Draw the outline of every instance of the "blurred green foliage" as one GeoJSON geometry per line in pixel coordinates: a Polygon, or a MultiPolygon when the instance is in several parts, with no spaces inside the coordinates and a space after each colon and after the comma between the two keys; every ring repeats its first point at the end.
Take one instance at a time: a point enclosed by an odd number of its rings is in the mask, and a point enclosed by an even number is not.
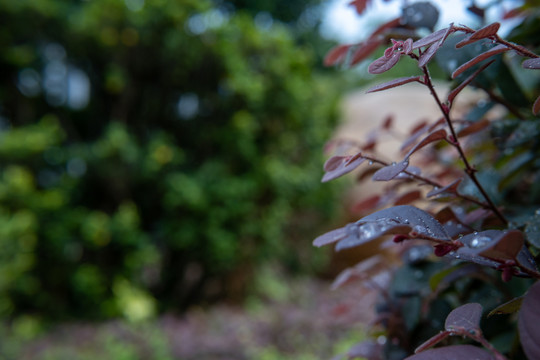
{"type": "Polygon", "coordinates": [[[249,282],[253,269],[269,258],[278,257],[291,269],[311,269],[313,255],[298,255],[310,249],[310,236],[317,233],[317,225],[331,214],[331,189],[319,186],[322,158],[318,155],[332,128],[336,101],[333,79],[313,71],[316,54],[297,44],[288,27],[276,22],[263,29],[249,15],[201,0],[156,1],[115,0],[77,1],[36,0],[28,1],[0,0],[0,226],[0,316],[32,313],[45,318],[125,316],[135,321],[168,309],[183,309],[195,302],[241,295],[249,282]]]}

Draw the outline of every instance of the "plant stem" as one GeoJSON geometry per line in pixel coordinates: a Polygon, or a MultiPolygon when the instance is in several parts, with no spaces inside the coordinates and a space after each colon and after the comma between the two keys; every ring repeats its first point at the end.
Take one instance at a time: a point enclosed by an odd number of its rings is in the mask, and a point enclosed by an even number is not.
{"type": "MultiPolygon", "coordinates": [[[[405,170],[402,172],[413,178],[427,185],[439,188],[441,188],[445,186],[432,180],[417,174],[405,170]]],[[[466,195],[460,194],[456,192],[456,196],[464,200],[471,202],[484,208],[491,210],[490,205],[481,201],[477,199],[466,195]]],[[[362,154],[362,157],[373,163],[377,163],[383,166],[389,166],[390,164],[386,162],[376,158],[362,154]]]]}
{"type": "Polygon", "coordinates": [[[469,163],[462,147],[458,139],[458,137],[449,115],[449,107],[444,106],[434,88],[427,66],[423,66],[422,70],[424,74],[424,80],[422,83],[427,86],[442,113],[451,133],[452,139],[451,144],[456,148],[465,167],[464,171],[473,182],[482,195],[488,206],[493,212],[505,225],[508,221],[495,205],[477,178],[475,174],[477,170],[469,163]]]}
{"type": "MultiPolygon", "coordinates": [[[[536,58],[540,57],[540,56],[532,52],[526,48],[522,46],[513,43],[505,40],[501,38],[496,34],[487,38],[490,39],[498,43],[506,46],[518,52],[524,56],[531,58],[536,58]]],[[[471,34],[477,31],[468,27],[458,26],[453,26],[454,31],[459,31],[470,34],[471,34]]]]}
{"type": "Polygon", "coordinates": [[[505,356],[498,351],[493,345],[486,340],[482,334],[479,335],[470,337],[481,344],[486,348],[492,352],[495,357],[496,360],[508,360],[505,356]]]}

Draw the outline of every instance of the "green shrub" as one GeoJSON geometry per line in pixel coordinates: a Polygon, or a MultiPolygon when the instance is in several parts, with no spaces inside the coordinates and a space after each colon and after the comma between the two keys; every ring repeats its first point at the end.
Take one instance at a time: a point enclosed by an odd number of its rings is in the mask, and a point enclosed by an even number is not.
{"type": "Polygon", "coordinates": [[[314,225],[330,213],[329,200],[332,192],[317,186],[320,163],[319,150],[333,125],[334,99],[327,94],[334,81],[312,72],[315,54],[297,45],[285,26],[275,23],[270,31],[257,28],[252,18],[199,0],[136,2],[113,0],[59,2],[46,0],[12,2],[0,0],[0,65],[2,69],[0,92],[0,232],[1,252],[0,315],[34,312],[47,317],[81,316],[90,317],[116,316],[143,317],[165,309],[181,309],[196,301],[240,294],[249,282],[251,270],[266,259],[277,255],[293,270],[312,266],[298,261],[297,251],[307,248],[284,231],[316,231],[314,225]],[[126,308],[133,307],[135,314],[125,314],[126,308]],[[126,295],[135,303],[126,306],[126,295]]]}

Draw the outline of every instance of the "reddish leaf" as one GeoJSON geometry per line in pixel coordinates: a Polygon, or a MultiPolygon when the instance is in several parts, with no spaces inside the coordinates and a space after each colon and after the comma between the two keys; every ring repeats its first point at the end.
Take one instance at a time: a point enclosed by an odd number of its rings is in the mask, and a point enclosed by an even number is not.
{"type": "Polygon", "coordinates": [[[449,28],[445,28],[437,31],[425,37],[414,42],[412,48],[415,49],[432,44],[436,42],[441,40],[445,35],[449,28]]]}
{"type": "Polygon", "coordinates": [[[459,185],[462,180],[462,178],[458,178],[460,179],[457,179],[451,183],[441,188],[435,188],[426,195],[428,197],[439,195],[443,193],[448,193],[455,194],[457,193],[457,189],[459,185]]]}
{"type": "Polygon", "coordinates": [[[325,173],[321,181],[326,182],[330,181],[352,171],[366,160],[362,157],[360,152],[353,156],[334,156],[327,160],[324,166],[325,173]]]}
{"type": "Polygon", "coordinates": [[[394,179],[400,173],[408,167],[409,163],[406,159],[404,161],[397,163],[393,163],[390,165],[381,168],[374,173],[371,180],[378,181],[388,181],[394,179]]]}
{"type": "Polygon", "coordinates": [[[405,360],[468,360],[472,359],[477,360],[494,360],[491,354],[487,351],[481,348],[471,345],[454,345],[431,349],[430,349],[405,358],[405,360]]]}
{"type": "Polygon", "coordinates": [[[368,66],[368,72],[372,74],[380,74],[385,72],[389,70],[396,65],[399,60],[401,56],[401,52],[395,52],[389,57],[383,56],[377,59],[368,66]]]}
{"type": "Polygon", "coordinates": [[[540,95],[535,101],[532,108],[532,111],[534,115],[538,115],[538,114],[540,111],[540,95]]]}
{"type": "Polygon", "coordinates": [[[354,205],[350,210],[354,213],[364,211],[370,209],[370,210],[375,208],[379,205],[381,198],[379,195],[373,195],[355,204],[354,205]]]}
{"type": "Polygon", "coordinates": [[[324,59],[324,65],[327,66],[331,66],[343,62],[343,61],[352,45],[341,45],[335,47],[328,52],[324,59]]]}
{"type": "Polygon", "coordinates": [[[420,76],[413,76],[411,77],[403,77],[392,80],[375,86],[366,91],[366,93],[369,93],[376,92],[403,85],[412,82],[421,82],[422,77],[420,76]]]}
{"type": "Polygon", "coordinates": [[[388,115],[385,119],[383,123],[382,124],[381,128],[387,130],[391,129],[391,128],[393,124],[394,119],[392,115],[388,115]]]}
{"type": "Polygon", "coordinates": [[[376,273],[381,271],[381,265],[386,263],[381,255],[375,255],[364,260],[360,262],[353,267],[350,267],[340,272],[332,284],[331,289],[334,290],[353,280],[360,279],[364,279],[373,277],[376,273]]]}
{"type": "Polygon", "coordinates": [[[529,59],[525,60],[522,64],[522,67],[525,69],[540,69],[540,58],[532,58],[534,59],[529,59]]]}
{"type": "Polygon", "coordinates": [[[435,141],[438,141],[446,138],[447,134],[445,130],[443,129],[439,129],[429,134],[412,148],[409,151],[405,157],[406,160],[414,153],[420,149],[431,143],[435,141]]]}
{"type": "Polygon", "coordinates": [[[538,330],[538,326],[540,323],[540,282],[536,282],[529,290],[523,300],[520,311],[518,321],[519,334],[522,346],[525,353],[529,359],[540,359],[540,333],[538,330]]]}
{"type": "Polygon", "coordinates": [[[440,222],[444,224],[445,223],[449,221],[454,221],[461,222],[461,220],[452,209],[450,206],[446,206],[440,210],[435,214],[435,218],[440,222]]]}
{"type": "Polygon", "coordinates": [[[372,33],[371,37],[384,33],[386,30],[398,27],[401,25],[401,18],[399,17],[388,21],[388,22],[381,25],[372,33]]]}
{"type": "Polygon", "coordinates": [[[372,0],[354,0],[349,3],[349,6],[353,6],[358,14],[358,15],[362,15],[363,11],[364,12],[371,1],[372,0]]]}
{"type": "Polygon", "coordinates": [[[413,191],[408,192],[400,196],[395,200],[394,205],[405,205],[410,203],[421,198],[421,192],[417,190],[413,190],[413,191]]]}
{"type": "Polygon", "coordinates": [[[409,135],[413,135],[417,133],[420,130],[426,128],[428,121],[424,120],[421,121],[413,126],[409,131],[409,135]]]}
{"type": "Polygon", "coordinates": [[[404,47],[403,52],[408,55],[409,54],[412,52],[413,48],[412,49],[413,44],[413,40],[411,38],[407,38],[404,43],[404,47]]]}
{"type": "Polygon", "coordinates": [[[505,11],[503,17],[501,18],[505,20],[508,19],[513,18],[519,16],[521,16],[524,12],[523,8],[518,8],[520,7],[516,8],[505,11]]]}
{"type": "Polygon", "coordinates": [[[470,40],[478,40],[486,38],[492,36],[496,35],[500,27],[500,23],[496,22],[493,23],[488,25],[482,28],[477,30],[470,36],[470,40]]]}
{"type": "Polygon", "coordinates": [[[485,15],[485,9],[477,7],[473,2],[473,5],[472,5],[468,7],[467,8],[468,11],[477,16],[483,20],[485,15]]]}
{"type": "Polygon", "coordinates": [[[357,48],[353,51],[352,58],[350,64],[351,66],[356,64],[360,62],[370,56],[383,42],[383,40],[376,38],[378,39],[369,39],[365,42],[359,44],[357,48]]]}
{"type": "Polygon", "coordinates": [[[443,34],[443,35],[439,40],[439,41],[431,45],[420,57],[418,62],[418,66],[421,68],[427,64],[435,54],[436,52],[442,45],[448,36],[453,30],[453,24],[450,24],[450,25],[443,34]]]}
{"type": "Polygon", "coordinates": [[[469,35],[465,37],[457,43],[456,42],[455,48],[459,49],[460,48],[471,43],[475,42],[477,40],[471,40],[471,36],[473,35],[469,35]]]}
{"type": "Polygon", "coordinates": [[[482,306],[477,303],[470,303],[461,306],[451,311],[447,317],[445,323],[445,330],[452,332],[460,331],[467,332],[480,332],[480,326],[479,326],[482,313],[482,306]]]}
{"type": "Polygon", "coordinates": [[[486,230],[486,231],[471,233],[459,239],[465,246],[458,249],[457,254],[460,255],[466,255],[480,256],[491,259],[502,260],[515,260],[522,248],[524,243],[524,236],[522,232],[517,230],[502,231],[498,230],[486,230]]]}
{"type": "Polygon", "coordinates": [[[470,60],[456,69],[452,74],[452,78],[454,79],[466,70],[470,68],[476,64],[490,57],[510,50],[509,48],[504,45],[498,45],[483,53],[470,60]]]}
{"type": "Polygon", "coordinates": [[[440,47],[439,43],[435,43],[430,46],[420,57],[418,62],[418,66],[421,68],[427,64],[431,59],[439,48],[440,47]]]}
{"type": "Polygon", "coordinates": [[[477,75],[484,70],[496,60],[491,60],[491,61],[483,65],[472,74],[466,79],[458,86],[449,93],[447,99],[450,104],[453,103],[454,98],[470,83],[474,80],[477,75]]]}
{"type": "Polygon", "coordinates": [[[484,129],[490,125],[490,121],[486,119],[481,120],[473,123],[463,128],[457,133],[458,137],[464,137],[471,134],[478,132],[484,129]]]}
{"type": "Polygon", "coordinates": [[[371,177],[378,169],[375,167],[369,167],[364,170],[359,172],[359,173],[356,179],[359,182],[361,182],[366,179],[371,177]]]}

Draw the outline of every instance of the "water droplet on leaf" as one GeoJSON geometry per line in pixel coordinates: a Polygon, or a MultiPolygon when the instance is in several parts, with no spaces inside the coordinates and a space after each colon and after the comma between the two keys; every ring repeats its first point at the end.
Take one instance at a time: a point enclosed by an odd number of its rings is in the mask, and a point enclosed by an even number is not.
{"type": "Polygon", "coordinates": [[[479,236],[477,237],[476,237],[471,241],[470,246],[473,248],[478,248],[483,247],[490,243],[492,240],[492,239],[486,236],[479,236]]]}

